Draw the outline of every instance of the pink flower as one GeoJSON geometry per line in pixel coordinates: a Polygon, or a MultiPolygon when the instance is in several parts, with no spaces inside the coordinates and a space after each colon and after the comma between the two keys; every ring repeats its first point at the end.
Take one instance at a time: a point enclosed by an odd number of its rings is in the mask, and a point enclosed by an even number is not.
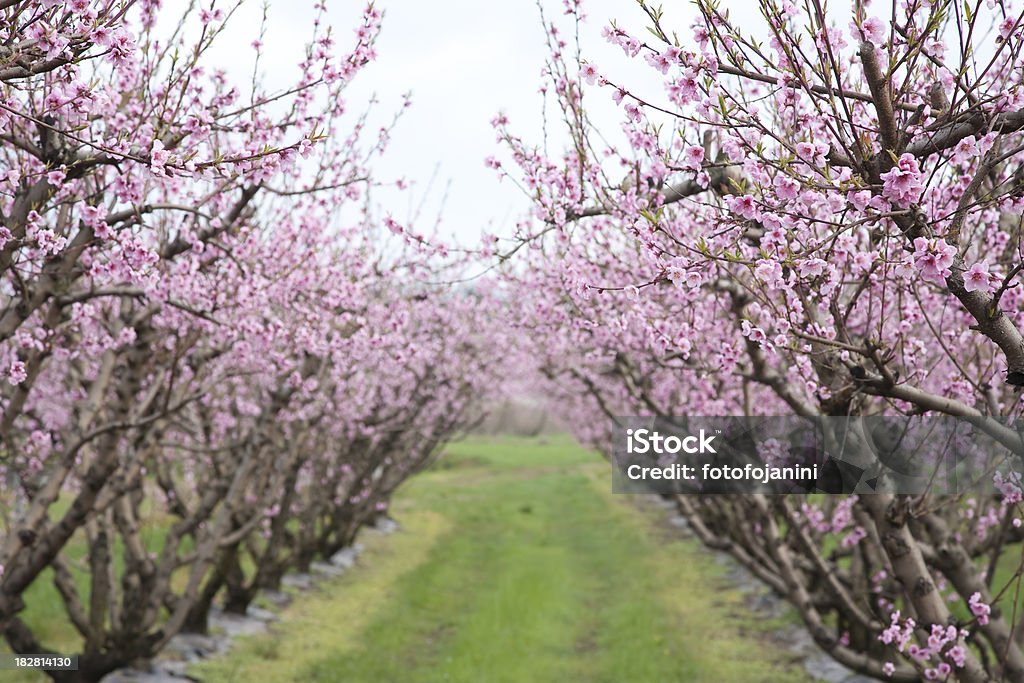
{"type": "Polygon", "coordinates": [[[595,84],[599,78],[599,74],[596,68],[593,64],[588,63],[583,65],[580,71],[580,75],[591,85],[595,84]]]}
{"type": "Polygon", "coordinates": [[[816,151],[815,145],[807,142],[801,142],[796,145],[797,154],[802,160],[809,161],[813,161],[816,151]]]}
{"type": "Polygon", "coordinates": [[[977,156],[979,151],[976,139],[972,134],[961,140],[952,148],[951,159],[955,164],[962,165],[969,164],[972,159],[977,156]]]}
{"type": "Polygon", "coordinates": [[[956,250],[943,239],[928,239],[920,237],[914,240],[914,265],[925,279],[941,284],[952,273],[950,268],[955,260],[956,250]]]}
{"type": "Polygon", "coordinates": [[[800,188],[800,182],[785,175],[779,174],[774,178],[774,184],[777,194],[780,199],[787,200],[795,199],[799,196],[800,188]]]}
{"type": "Polygon", "coordinates": [[[47,228],[38,231],[35,237],[37,243],[39,247],[44,253],[51,254],[57,254],[66,246],[67,238],[55,234],[53,230],[47,228]]]}
{"type": "Polygon", "coordinates": [[[151,153],[151,165],[154,170],[162,170],[170,157],[170,153],[165,150],[163,142],[158,138],[153,141],[151,153]]]}
{"type": "Polygon", "coordinates": [[[645,60],[652,66],[657,69],[663,74],[667,74],[670,67],[678,63],[679,53],[678,48],[671,47],[665,53],[653,54],[649,54],[645,56],[645,60]]]}
{"type": "Polygon", "coordinates": [[[762,259],[757,262],[754,269],[755,276],[762,282],[768,286],[773,288],[783,283],[783,271],[782,266],[778,261],[767,259],[762,259]]]}
{"type": "Polygon", "coordinates": [[[684,281],[686,274],[686,270],[688,263],[686,259],[681,257],[675,257],[665,266],[665,273],[669,280],[675,284],[680,284],[684,281]]]}
{"type": "Polygon", "coordinates": [[[867,208],[872,197],[870,190],[855,191],[848,192],[848,200],[857,210],[862,211],[867,208]]]}
{"type": "Polygon", "coordinates": [[[847,535],[842,539],[841,544],[843,548],[850,548],[859,544],[863,539],[867,537],[867,533],[863,527],[857,526],[847,535]]]}
{"type": "Polygon", "coordinates": [[[763,330],[759,327],[754,326],[747,320],[743,320],[741,323],[741,333],[750,340],[763,346],[767,340],[767,336],[763,330]]]}
{"type": "Polygon", "coordinates": [[[886,173],[881,175],[883,182],[883,195],[901,208],[906,208],[918,201],[923,190],[917,158],[906,152],[900,158],[896,166],[886,173]]]}
{"type": "Polygon", "coordinates": [[[1016,24],[1016,20],[1011,16],[1007,16],[1000,24],[999,29],[999,36],[1004,41],[1008,39],[1016,24]]]}
{"type": "Polygon", "coordinates": [[[885,675],[891,677],[895,673],[896,669],[895,665],[891,662],[885,662],[883,665],[882,670],[885,675]]]}
{"type": "Polygon", "coordinates": [[[974,263],[964,274],[964,287],[968,292],[981,291],[988,293],[992,290],[992,275],[989,273],[987,264],[984,262],[974,263]]]}
{"type": "Polygon", "coordinates": [[[691,145],[686,148],[681,166],[688,170],[699,171],[702,167],[702,163],[704,159],[705,152],[701,146],[691,145]]]}
{"type": "Polygon", "coordinates": [[[92,42],[101,47],[109,47],[113,40],[113,34],[107,26],[100,25],[93,29],[91,36],[92,42]]]}
{"type": "Polygon", "coordinates": [[[946,655],[958,668],[962,668],[964,666],[966,658],[966,652],[962,645],[956,645],[949,649],[946,655]]]}
{"type": "MultiPolygon", "coordinates": [[[[890,626],[883,631],[879,636],[879,640],[886,644],[894,644],[900,652],[904,651],[913,635],[914,628],[916,627],[916,622],[911,618],[906,619],[902,626],[900,623],[901,614],[898,609],[891,614],[891,621],[890,626]]],[[[911,646],[913,649],[917,646],[911,646]]]]}
{"type": "Polygon", "coordinates": [[[27,377],[27,372],[25,364],[19,360],[15,360],[11,365],[8,371],[8,383],[14,386],[19,385],[25,381],[27,377]]]}
{"type": "Polygon", "coordinates": [[[983,626],[988,624],[991,611],[991,606],[981,601],[983,600],[980,592],[974,592],[969,599],[969,607],[971,611],[977,618],[978,624],[983,626]]]}
{"type": "Polygon", "coordinates": [[[759,212],[754,197],[750,194],[741,196],[731,196],[726,200],[728,208],[733,212],[738,214],[748,219],[752,219],[756,218],[759,212]]]}
{"type": "Polygon", "coordinates": [[[800,160],[810,165],[821,166],[825,165],[826,159],[826,155],[830,149],[828,143],[817,143],[801,142],[796,145],[797,155],[800,160]]]}
{"type": "Polygon", "coordinates": [[[877,17],[869,17],[863,23],[862,28],[864,36],[872,43],[877,46],[884,45],[886,37],[886,25],[877,17]]]}
{"type": "Polygon", "coordinates": [[[638,106],[631,102],[627,102],[624,106],[625,111],[630,119],[637,123],[641,122],[643,118],[642,112],[638,106]]]}
{"type": "Polygon", "coordinates": [[[696,98],[698,94],[698,84],[696,76],[692,70],[686,68],[681,77],[672,81],[668,84],[667,89],[671,101],[681,106],[696,98]]]}
{"type": "Polygon", "coordinates": [[[1005,478],[1002,473],[997,471],[993,476],[994,484],[1003,496],[1003,505],[1015,505],[1024,499],[1024,493],[1021,488],[1021,474],[1011,471],[1005,478]]]}
{"type": "Polygon", "coordinates": [[[825,271],[826,262],[818,258],[812,258],[800,262],[797,267],[799,275],[803,278],[811,278],[819,276],[825,271]]]}
{"type": "Polygon", "coordinates": [[[136,46],[134,38],[130,32],[121,27],[112,37],[110,44],[110,58],[114,65],[120,68],[129,66],[135,56],[136,46]]]}

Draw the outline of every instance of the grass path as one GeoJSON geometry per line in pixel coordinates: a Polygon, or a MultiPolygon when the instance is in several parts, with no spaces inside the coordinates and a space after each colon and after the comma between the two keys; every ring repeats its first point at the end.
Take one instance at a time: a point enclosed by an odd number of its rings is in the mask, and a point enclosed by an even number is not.
{"type": "Polygon", "coordinates": [[[404,530],[390,537],[370,536],[358,567],[328,586],[299,598],[285,613],[274,633],[239,642],[230,656],[197,667],[193,673],[209,683],[287,682],[358,683],[544,683],[794,682],[807,680],[768,644],[770,625],[751,616],[724,582],[718,565],[692,542],[671,539],[653,512],[634,507],[626,497],[611,496],[606,467],[570,442],[557,439],[545,445],[533,440],[472,440],[453,445],[439,467],[412,480],[392,507],[404,530]]]}

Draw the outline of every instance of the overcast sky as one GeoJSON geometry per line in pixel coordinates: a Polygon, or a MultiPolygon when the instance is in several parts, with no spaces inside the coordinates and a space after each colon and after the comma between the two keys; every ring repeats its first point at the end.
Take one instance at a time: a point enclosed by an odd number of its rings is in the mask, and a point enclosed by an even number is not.
{"type": "MultiPolygon", "coordinates": [[[[377,198],[400,220],[406,220],[415,211],[408,198],[426,201],[421,221],[427,229],[437,215],[447,192],[441,230],[466,245],[476,245],[483,231],[509,236],[517,218],[528,209],[528,202],[509,181],[500,182],[497,173],[483,166],[486,156],[502,154],[489,121],[501,110],[507,113],[516,132],[530,140],[541,141],[542,100],[538,90],[546,52],[540,14],[535,0],[482,1],[478,0],[377,0],[385,15],[377,61],[360,74],[347,93],[351,108],[356,111],[375,92],[381,100],[379,123],[386,121],[399,104],[402,93],[412,91],[413,102],[395,133],[388,154],[375,165],[380,178],[404,177],[414,184],[412,194],[378,193],[377,198]]],[[[611,17],[639,36],[644,30],[646,18],[633,0],[590,0],[584,5],[588,16],[581,38],[583,52],[606,73],[629,73],[630,82],[658,83],[641,64],[627,62],[620,49],[607,45],[600,31],[611,17]]],[[[269,27],[264,66],[268,83],[284,85],[293,80],[302,44],[309,38],[313,0],[268,0],[269,27]]],[[[262,8],[260,0],[249,0],[233,21],[215,57],[240,79],[249,79],[254,54],[250,44],[258,29],[262,8]]],[[[363,3],[352,0],[328,0],[329,16],[340,46],[350,46],[363,3]]],[[[693,13],[692,4],[680,2],[671,24],[684,33],[693,13]]],[[[542,0],[549,20],[564,21],[562,0],[542,0]]],[[[619,121],[607,90],[598,97],[609,102],[608,127],[618,129],[619,121]]]]}

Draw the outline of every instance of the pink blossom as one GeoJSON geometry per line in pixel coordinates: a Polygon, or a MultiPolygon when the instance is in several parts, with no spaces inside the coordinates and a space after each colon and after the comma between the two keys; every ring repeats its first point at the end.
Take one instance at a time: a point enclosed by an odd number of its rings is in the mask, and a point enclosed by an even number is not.
{"type": "Polygon", "coordinates": [[[791,178],[780,173],[774,178],[774,185],[779,199],[788,200],[796,199],[799,195],[800,191],[800,182],[793,178],[791,178]]]}
{"type": "Polygon", "coordinates": [[[27,379],[27,370],[25,364],[20,360],[16,360],[12,362],[7,374],[9,384],[16,386],[21,384],[27,379]]]}
{"type": "Polygon", "coordinates": [[[858,191],[852,191],[848,193],[847,197],[850,204],[859,211],[864,211],[869,205],[872,195],[870,190],[862,190],[858,191]]]}
{"type": "Polygon", "coordinates": [[[47,254],[57,254],[64,248],[67,242],[65,237],[55,234],[52,229],[46,228],[38,231],[35,235],[35,240],[41,251],[47,254]]]}
{"type": "Polygon", "coordinates": [[[1008,16],[999,24],[999,35],[1002,40],[1007,40],[1016,25],[1016,19],[1012,16],[1008,16]]]}
{"type": "Polygon", "coordinates": [[[767,286],[773,288],[779,286],[783,281],[783,272],[782,265],[777,261],[770,259],[762,259],[757,262],[754,269],[754,273],[757,278],[767,286]]]}
{"type": "Polygon", "coordinates": [[[629,118],[634,122],[639,123],[643,118],[642,112],[638,106],[632,102],[628,102],[623,106],[629,118]]]}
{"type": "Polygon", "coordinates": [[[759,213],[755,199],[751,194],[739,196],[731,196],[727,198],[726,202],[729,209],[747,219],[756,219],[759,213]]]}
{"type": "Polygon", "coordinates": [[[951,275],[951,268],[956,256],[956,249],[941,239],[928,239],[920,237],[914,240],[914,265],[925,279],[941,284],[945,279],[951,275]]]}
{"type": "Polygon", "coordinates": [[[158,138],[153,141],[151,152],[151,166],[156,170],[162,170],[164,166],[168,161],[170,157],[170,153],[165,150],[163,142],[158,138]]]}
{"type": "Polygon", "coordinates": [[[590,84],[592,85],[596,83],[600,77],[596,67],[590,63],[585,63],[580,70],[580,75],[590,84]]]}
{"type": "Polygon", "coordinates": [[[993,285],[993,276],[989,273],[987,264],[983,262],[974,263],[963,275],[964,281],[964,288],[969,292],[978,291],[991,292],[993,285]]]}
{"type": "Polygon", "coordinates": [[[106,25],[99,25],[92,30],[91,37],[92,42],[101,47],[109,47],[113,40],[113,33],[106,25]]]}
{"type": "Polygon", "coordinates": [[[665,270],[666,277],[675,284],[681,284],[685,279],[688,262],[685,258],[679,257],[674,258],[666,265],[665,270]]]}
{"type": "Polygon", "coordinates": [[[951,154],[951,159],[955,164],[962,165],[968,165],[979,153],[977,142],[975,136],[971,135],[960,140],[953,148],[951,154]]]}
{"type": "Polygon", "coordinates": [[[867,532],[863,527],[857,526],[848,534],[842,539],[841,544],[843,548],[852,548],[859,544],[863,539],[867,537],[867,532]]]}
{"type": "Polygon", "coordinates": [[[677,63],[678,58],[677,54],[674,59],[672,52],[667,51],[663,53],[650,54],[645,57],[646,61],[652,66],[664,74],[667,73],[670,67],[677,63]]]}
{"type": "Polygon", "coordinates": [[[879,640],[886,644],[894,644],[901,653],[905,650],[913,635],[913,631],[916,626],[914,619],[909,618],[900,624],[901,614],[899,610],[895,610],[891,615],[890,625],[879,635],[879,640]]]}
{"type": "Polygon", "coordinates": [[[749,321],[743,320],[741,324],[741,331],[744,336],[750,340],[763,346],[767,341],[767,336],[763,329],[759,327],[751,325],[749,321]]]}
{"type": "Polygon", "coordinates": [[[61,169],[57,169],[47,173],[47,181],[55,187],[60,188],[63,184],[66,177],[65,171],[61,169]]]}
{"type": "Polygon", "coordinates": [[[865,19],[862,25],[862,29],[865,37],[872,43],[877,46],[881,46],[885,43],[887,36],[887,24],[884,23],[877,17],[872,16],[865,19]]]}
{"type": "Polygon", "coordinates": [[[946,652],[946,656],[953,662],[956,667],[961,668],[964,666],[966,659],[966,651],[962,645],[955,645],[946,652]]]}
{"type": "Polygon", "coordinates": [[[883,182],[883,195],[902,209],[908,207],[919,200],[923,190],[917,158],[906,152],[900,158],[897,164],[889,171],[881,175],[883,182]]]}
{"type": "Polygon", "coordinates": [[[971,613],[975,615],[979,624],[984,625],[988,624],[991,611],[991,606],[982,601],[982,596],[980,592],[974,592],[969,599],[969,606],[971,613]]]}
{"type": "Polygon", "coordinates": [[[813,161],[817,151],[814,144],[807,142],[799,142],[796,146],[797,155],[804,161],[813,161]]]}
{"type": "Polygon", "coordinates": [[[667,90],[670,100],[679,106],[683,106],[697,97],[698,93],[698,84],[696,76],[690,69],[686,69],[680,77],[670,81],[667,86],[667,90]]]}
{"type": "Polygon", "coordinates": [[[681,165],[684,169],[696,171],[701,169],[705,154],[703,147],[696,145],[691,145],[686,148],[681,165]]]}
{"type": "Polygon", "coordinates": [[[999,490],[1003,497],[1003,505],[1015,505],[1024,499],[1024,493],[1022,493],[1022,477],[1018,472],[1010,471],[1005,477],[1001,472],[996,471],[993,476],[994,485],[999,490]]]}

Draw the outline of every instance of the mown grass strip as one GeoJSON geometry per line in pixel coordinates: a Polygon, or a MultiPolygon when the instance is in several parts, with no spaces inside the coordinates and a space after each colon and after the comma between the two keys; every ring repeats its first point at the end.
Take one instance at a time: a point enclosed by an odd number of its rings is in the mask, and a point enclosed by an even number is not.
{"type": "MultiPolygon", "coordinates": [[[[567,681],[653,683],[676,681],[795,682],[807,679],[781,655],[760,643],[767,630],[742,607],[739,595],[724,584],[721,568],[693,543],[659,538],[653,516],[610,494],[606,466],[581,448],[565,442],[471,440],[455,446],[445,464],[413,481],[395,504],[395,515],[404,520],[428,508],[450,522],[449,530],[432,545],[426,557],[392,583],[389,597],[373,610],[372,620],[361,619],[362,631],[328,638],[281,670],[259,669],[260,680],[363,683],[522,682],[567,681]]],[[[287,640],[304,638],[313,624],[292,622],[290,609],[277,648],[285,648],[287,640]]],[[[325,596],[338,620],[357,607],[339,592],[325,596]]],[[[229,672],[231,660],[254,655],[241,649],[217,667],[229,672]]],[[[365,580],[376,581],[371,560],[365,580]]],[[[241,679],[223,677],[204,679],[219,683],[241,679]]]]}
{"type": "Polygon", "coordinates": [[[364,534],[361,540],[366,547],[355,567],[343,576],[325,583],[311,592],[302,594],[287,608],[282,622],[274,624],[270,632],[238,640],[228,656],[209,660],[192,668],[189,673],[205,682],[248,682],[256,680],[272,682],[307,681],[300,674],[303,665],[328,653],[343,651],[356,645],[359,636],[378,609],[394,598],[394,583],[423,562],[433,545],[450,527],[448,520],[433,511],[422,509],[402,517],[402,529],[392,535],[364,534]]]}

